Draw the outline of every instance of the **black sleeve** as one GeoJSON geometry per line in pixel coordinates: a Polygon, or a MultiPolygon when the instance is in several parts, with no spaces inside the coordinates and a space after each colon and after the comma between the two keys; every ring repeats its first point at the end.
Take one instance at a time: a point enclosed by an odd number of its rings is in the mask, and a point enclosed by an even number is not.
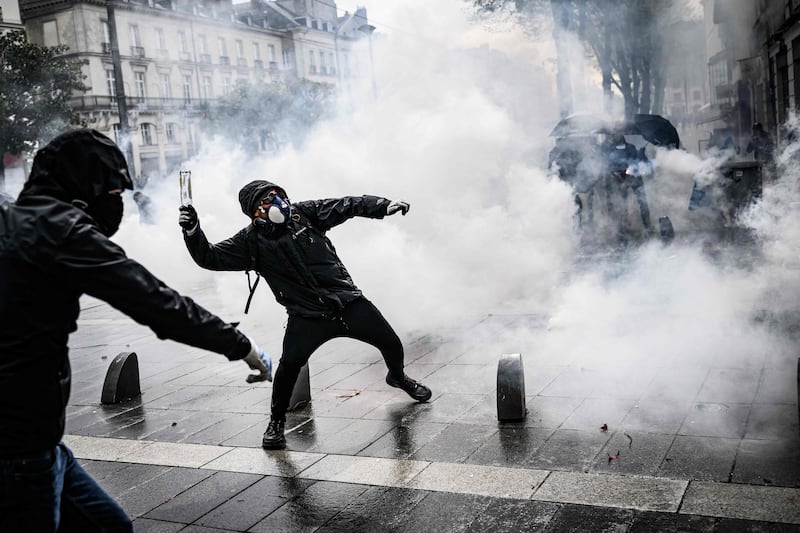
{"type": "Polygon", "coordinates": [[[63,243],[55,260],[66,277],[82,292],[105,301],[137,322],[151,328],[160,339],[170,339],[193,346],[222,354],[232,360],[240,359],[248,354],[250,347],[249,340],[234,327],[195,303],[192,299],[183,296],[163,283],[139,263],[127,257],[124,251],[97,231],[93,226],[82,224],[74,227],[63,243]]]}
{"type": "Polygon", "coordinates": [[[339,198],[299,202],[295,207],[299,208],[307,217],[313,225],[323,232],[344,222],[349,219],[357,216],[367,218],[380,219],[386,216],[386,211],[390,201],[387,199],[375,196],[364,195],[356,197],[350,196],[339,198]]]}
{"type": "Polygon", "coordinates": [[[230,238],[215,244],[210,244],[202,230],[198,228],[197,232],[189,237],[184,231],[184,241],[191,256],[198,265],[208,270],[225,271],[243,271],[250,268],[250,254],[247,240],[248,228],[242,230],[230,238]]]}

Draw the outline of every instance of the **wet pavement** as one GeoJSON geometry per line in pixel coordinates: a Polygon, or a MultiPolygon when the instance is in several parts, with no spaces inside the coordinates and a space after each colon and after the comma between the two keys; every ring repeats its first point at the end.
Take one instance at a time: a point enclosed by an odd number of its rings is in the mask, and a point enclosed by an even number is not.
{"type": "MultiPolygon", "coordinates": [[[[533,315],[477,316],[463,328],[405,338],[407,372],[434,390],[429,404],[413,404],[403,392],[384,385],[386,369],[377,350],[355,341],[337,338],[313,354],[310,365],[312,402],[287,419],[287,451],[266,452],[259,447],[268,419],[269,383],[246,384],[247,369],[220,356],[157,338],[149,331],[100,302],[85,297],[78,331],[70,339],[74,378],[65,439],[85,466],[134,518],[138,531],[800,531],[800,433],[797,403],[797,361],[780,361],[766,356],[740,364],[718,361],[693,368],[649,368],[633,382],[615,383],[616,369],[554,360],[530,347],[522,347],[528,415],[523,422],[499,424],[496,409],[497,352],[488,354],[483,343],[460,341],[544,329],[547,320],[533,315]],[[142,398],[109,407],[99,404],[104,377],[112,357],[127,350],[138,354],[142,398]]],[[[282,323],[259,331],[258,338],[266,347],[280,345],[282,323]]],[[[214,310],[214,289],[206,288],[191,295],[214,310]]]]}

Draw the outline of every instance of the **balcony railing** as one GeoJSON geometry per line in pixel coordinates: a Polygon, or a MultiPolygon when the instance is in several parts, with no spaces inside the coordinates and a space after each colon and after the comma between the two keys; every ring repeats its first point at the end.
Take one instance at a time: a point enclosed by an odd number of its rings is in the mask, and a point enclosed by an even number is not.
{"type": "Polygon", "coordinates": [[[264,68],[264,63],[262,60],[258,59],[257,59],[255,60],[254,61],[254,68],[257,70],[263,70],[264,68]]]}
{"type": "Polygon", "coordinates": [[[210,54],[200,54],[199,58],[201,64],[211,64],[211,58],[210,54]]]}
{"type": "Polygon", "coordinates": [[[229,56],[219,56],[219,64],[225,66],[229,66],[230,64],[230,60],[229,56]]]}
{"type": "Polygon", "coordinates": [[[132,46],[130,47],[131,55],[132,57],[137,58],[144,58],[145,56],[145,52],[144,47],[138,46],[132,46]]]}
{"type": "Polygon", "coordinates": [[[246,67],[247,65],[247,59],[244,57],[241,57],[237,58],[237,65],[240,67],[246,67]]]}
{"type": "MultiPolygon", "coordinates": [[[[191,110],[204,110],[208,108],[209,100],[194,99],[190,101],[184,98],[163,98],[159,97],[145,98],[134,96],[126,96],[127,108],[132,111],[191,110]]],[[[70,105],[74,110],[83,112],[104,110],[117,111],[117,96],[81,96],[70,99],[70,105]]]]}
{"type": "Polygon", "coordinates": [[[102,42],[101,45],[102,53],[105,54],[111,54],[112,51],[110,42],[102,42]]]}

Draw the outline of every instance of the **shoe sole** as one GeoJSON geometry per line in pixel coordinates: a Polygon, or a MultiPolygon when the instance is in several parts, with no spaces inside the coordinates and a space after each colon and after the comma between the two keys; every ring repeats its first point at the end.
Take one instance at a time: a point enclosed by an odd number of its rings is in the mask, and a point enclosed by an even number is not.
{"type": "Polygon", "coordinates": [[[286,442],[268,443],[264,443],[262,440],[262,448],[264,449],[271,450],[284,449],[286,446],[286,442]]]}

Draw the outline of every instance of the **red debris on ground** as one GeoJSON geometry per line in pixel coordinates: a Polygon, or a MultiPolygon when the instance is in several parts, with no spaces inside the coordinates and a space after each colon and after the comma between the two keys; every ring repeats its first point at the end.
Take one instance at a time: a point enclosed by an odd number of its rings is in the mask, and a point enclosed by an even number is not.
{"type": "Polygon", "coordinates": [[[609,454],[608,457],[609,464],[612,460],[618,459],[619,455],[620,455],[620,451],[617,451],[617,453],[613,455],[609,454]]]}

